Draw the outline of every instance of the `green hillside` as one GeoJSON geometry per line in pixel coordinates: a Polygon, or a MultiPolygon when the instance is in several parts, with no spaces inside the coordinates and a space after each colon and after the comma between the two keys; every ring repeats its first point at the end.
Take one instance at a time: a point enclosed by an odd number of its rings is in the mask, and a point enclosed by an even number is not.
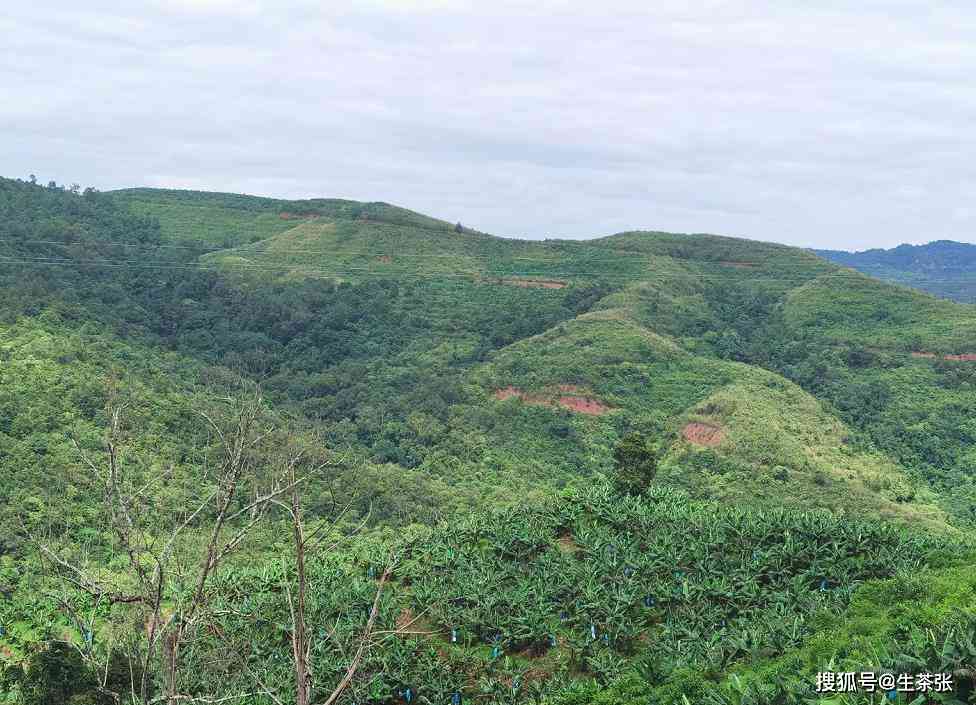
{"type": "Polygon", "coordinates": [[[809,329],[825,340],[841,343],[854,343],[890,352],[910,352],[967,353],[976,339],[976,323],[971,305],[961,305],[895,285],[885,285],[869,277],[851,272],[841,272],[816,278],[791,291],[786,301],[784,315],[790,327],[801,330],[809,329]]]}
{"type": "MultiPolygon", "coordinates": [[[[539,295],[588,287],[604,295],[591,306],[670,339],[704,365],[716,357],[745,362],[788,377],[817,394],[785,359],[772,359],[763,338],[813,335],[817,346],[861,345],[873,349],[884,346],[896,355],[913,345],[907,331],[931,348],[959,351],[972,336],[973,312],[899,288],[877,288],[880,284],[825,262],[808,252],[784,246],[705,235],[685,236],[663,233],[627,233],[587,243],[509,241],[455,229],[445,222],[423,227],[362,219],[344,221],[313,219],[261,242],[205,258],[233,275],[248,274],[247,281],[287,281],[310,276],[357,282],[382,279],[451,282],[463,290],[473,281],[488,285],[477,299],[496,298],[516,282],[539,295]],[[803,305],[816,291],[832,299],[803,305]],[[803,311],[814,311],[814,321],[803,320],[803,311]]],[[[524,463],[541,466],[531,472],[546,475],[555,466],[566,466],[578,473],[607,468],[612,445],[625,429],[649,423],[635,416],[641,401],[640,390],[631,388],[623,405],[627,413],[598,420],[573,418],[569,428],[581,428],[567,443],[567,431],[553,426],[552,417],[565,412],[548,415],[536,403],[516,425],[504,417],[497,433],[487,433],[495,447],[490,456],[478,449],[473,454],[521,482],[525,477],[524,463]],[[534,446],[538,453],[521,452],[534,446]]],[[[930,484],[932,469],[897,469],[877,451],[895,450],[889,443],[877,448],[878,438],[855,444],[854,455],[876,459],[871,463],[886,480],[870,479],[868,484],[904,498],[930,497],[929,488],[905,486],[905,470],[920,484],[930,484]]],[[[573,376],[595,377],[584,382],[608,386],[620,373],[583,369],[590,358],[584,355],[559,379],[529,380],[528,395],[548,386],[578,385],[573,376]]],[[[464,409],[483,404],[477,397],[441,419],[449,433],[467,437],[452,446],[471,459],[471,430],[485,424],[464,409]]],[[[656,397],[651,403],[659,418],[645,430],[664,433],[667,418],[687,409],[705,396],[706,389],[681,384],[680,374],[667,376],[672,387],[685,391],[680,408],[669,407],[656,397]]],[[[549,353],[533,355],[528,341],[513,348],[510,355],[524,371],[551,371],[554,359],[549,353]]],[[[965,479],[964,502],[955,512],[963,521],[971,518],[972,483],[965,479]]],[[[842,411],[852,403],[843,398],[832,412],[856,430],[862,419],[842,411]]],[[[456,452],[434,452],[434,463],[459,468],[456,452]]],[[[596,343],[604,354],[620,341],[619,328],[596,343]]],[[[854,376],[852,366],[841,360],[835,371],[837,377],[854,376]]],[[[862,384],[838,385],[844,393],[863,394],[862,384]]],[[[788,468],[797,461],[763,462],[764,468],[788,468]]],[[[516,383],[496,378],[492,393],[516,383]]],[[[942,408],[950,400],[937,388],[938,404],[942,408]]],[[[566,328],[549,329],[547,337],[563,335],[566,328]]],[[[823,478],[813,470],[800,476],[823,478]]],[[[584,345],[570,336],[566,345],[584,345]]],[[[812,486],[808,496],[824,493],[812,486]]],[[[428,462],[432,472],[445,472],[428,462]]],[[[760,483],[762,474],[750,473],[760,483]]]]}
{"type": "Polygon", "coordinates": [[[367,220],[399,225],[427,228],[448,228],[447,224],[417,213],[383,203],[362,203],[338,199],[317,199],[291,201],[234,194],[140,188],[112,191],[112,199],[126,206],[134,213],[158,219],[167,239],[173,242],[221,249],[263,240],[303,222],[320,218],[335,218],[348,221],[367,220]]]}
{"type": "Polygon", "coordinates": [[[603,278],[617,282],[635,280],[647,269],[646,258],[634,257],[586,245],[502,239],[436,221],[406,221],[381,214],[343,219],[329,214],[306,218],[289,228],[266,239],[210,255],[203,261],[233,271],[250,271],[265,278],[332,277],[345,281],[358,281],[380,277],[402,279],[433,277],[493,283],[531,288],[562,288],[570,282],[603,278]]]}
{"type": "MultiPolygon", "coordinates": [[[[573,446],[583,441],[592,458],[586,464],[610,473],[609,454],[618,437],[635,430],[660,440],[664,452],[660,479],[717,499],[836,510],[897,516],[916,522],[928,517],[939,523],[942,513],[931,505],[935,495],[925,490],[920,498],[906,472],[882,455],[848,444],[849,430],[813,398],[778,375],[744,364],[695,355],[612,311],[588,314],[504,349],[478,372],[478,380],[487,390],[521,391],[531,403],[514,395],[497,403],[503,414],[517,420],[496,433],[496,443],[516,457],[521,449],[539,447],[546,436],[534,421],[543,409],[560,408],[559,399],[594,399],[605,407],[595,415],[584,413],[572,421],[573,446]],[[682,434],[694,423],[717,428],[722,438],[712,448],[690,441],[682,434]]],[[[571,448],[561,453],[561,464],[574,457],[571,448]]],[[[548,448],[541,446],[535,457],[546,457],[548,448]]]]}
{"type": "MultiPolygon", "coordinates": [[[[92,675],[128,672],[146,649],[145,621],[180,614],[194,593],[184,577],[165,587],[156,618],[143,600],[106,605],[38,545],[56,545],[64,562],[84,562],[120,595],[142,588],[129,560],[147,564],[174,524],[187,522],[173,560],[181,577],[193,566],[217,515],[213,507],[187,518],[187,506],[211,485],[242,406],[261,389],[246,465],[253,498],[290,453],[310,462],[301,495],[308,527],[338,543],[310,563],[308,606],[318,703],[342,680],[363,630],[384,564],[396,563],[370,628],[377,635],[339,699],[349,703],[475,702],[666,703],[800,702],[811,697],[816,671],[831,661],[887,670],[910,662],[965,671],[976,658],[967,652],[971,598],[976,496],[976,361],[976,309],[868,278],[796,248],[716,236],[634,232],[583,242],[506,240],[385,204],[319,199],[288,201],[237,195],[143,189],[81,194],[0,179],[0,457],[6,476],[0,493],[0,643],[0,702],[40,702],[46,664],[77,670],[77,703],[102,702],[92,675]],[[133,519],[144,547],[132,552],[112,523],[98,474],[111,457],[106,430],[120,407],[122,453],[141,512],[133,519]],[[656,473],[651,485],[623,492],[617,480],[636,441],[656,473]]],[[[200,616],[185,627],[168,621],[163,634],[187,641],[177,676],[154,669],[151,688],[240,702],[276,703],[247,689],[259,682],[289,693],[290,596],[297,587],[285,505],[268,505],[267,513],[205,584],[200,616]]],[[[238,498],[229,533],[247,527],[246,499],[238,498]]]]}

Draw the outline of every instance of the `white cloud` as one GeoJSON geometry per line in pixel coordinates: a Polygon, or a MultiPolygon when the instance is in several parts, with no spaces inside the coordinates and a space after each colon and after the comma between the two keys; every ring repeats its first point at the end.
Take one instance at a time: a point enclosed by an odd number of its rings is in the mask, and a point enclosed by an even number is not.
{"type": "Polygon", "coordinates": [[[257,192],[286,197],[337,196],[390,201],[501,234],[593,236],[635,227],[718,232],[818,246],[876,246],[936,237],[971,239],[967,203],[976,182],[972,161],[976,96],[970,87],[976,65],[976,10],[956,2],[799,3],[746,0],[727,2],[610,2],[601,4],[375,0],[367,3],[189,1],[139,6],[94,0],[85,4],[46,2],[15,6],[0,23],[7,44],[0,56],[0,83],[11,98],[0,104],[0,147],[5,173],[90,183],[102,188],[149,184],[257,192]]]}

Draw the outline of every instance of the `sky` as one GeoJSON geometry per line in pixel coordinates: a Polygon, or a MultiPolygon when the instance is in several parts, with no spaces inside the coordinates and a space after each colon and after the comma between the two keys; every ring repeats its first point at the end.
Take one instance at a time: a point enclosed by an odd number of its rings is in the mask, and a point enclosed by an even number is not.
{"type": "Polygon", "coordinates": [[[109,189],[148,186],[239,192],[287,198],[336,197],[390,202],[501,236],[585,238],[638,229],[717,233],[819,248],[856,249],[947,239],[976,242],[976,6],[970,2],[789,0],[605,2],[361,0],[174,0],[143,2],[38,0],[6,6],[0,20],[0,175],[109,189]]]}

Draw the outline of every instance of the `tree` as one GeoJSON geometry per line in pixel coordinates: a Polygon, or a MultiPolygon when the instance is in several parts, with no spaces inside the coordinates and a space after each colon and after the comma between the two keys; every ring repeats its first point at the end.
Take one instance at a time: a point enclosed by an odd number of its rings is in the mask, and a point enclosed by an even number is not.
{"type": "Polygon", "coordinates": [[[258,391],[244,392],[233,401],[233,412],[223,421],[198,411],[217,441],[218,459],[172,507],[161,504],[154,491],[171,479],[172,469],[158,475],[126,457],[124,439],[123,404],[110,400],[104,456],[95,458],[75,446],[95,488],[100,490],[113,553],[126,557],[124,569],[112,571],[72,544],[30,536],[53,575],[61,581],[61,591],[54,599],[85,639],[80,651],[92,672],[102,674],[98,691],[142,703],[162,701],[172,704],[188,699],[181,692],[181,653],[209,621],[207,612],[213,575],[228,557],[239,549],[278,496],[284,496],[305,477],[279,474],[260,465],[262,443],[270,440],[272,430],[262,417],[263,402],[258,391]],[[109,633],[130,635],[126,643],[113,642],[101,650],[93,647],[96,613],[107,611],[115,627],[109,633]],[[110,690],[108,680],[120,650],[129,664],[128,694],[110,690]],[[164,691],[162,698],[153,698],[154,676],[164,691]]]}
{"type": "Polygon", "coordinates": [[[617,445],[613,453],[615,469],[614,485],[622,493],[637,495],[644,493],[656,475],[658,459],[656,451],[647,439],[640,433],[634,432],[625,436],[617,445]]]}
{"type": "MultiPolygon", "coordinates": [[[[294,589],[288,580],[283,584],[291,619],[290,641],[294,686],[294,700],[297,705],[311,705],[314,698],[314,664],[312,660],[313,638],[312,631],[307,628],[307,608],[308,578],[306,570],[306,560],[317,553],[330,553],[361,530],[368,520],[368,514],[352,532],[336,534],[335,529],[350,507],[351,503],[336,514],[332,521],[325,521],[311,531],[306,531],[301,490],[301,478],[316,474],[327,465],[342,464],[314,459],[312,451],[300,448],[292,450],[286,449],[283,476],[288,482],[290,497],[288,503],[277,498],[272,502],[286,511],[291,523],[295,566],[294,589]],[[304,466],[304,470],[299,474],[299,468],[304,466]]],[[[380,577],[365,628],[343,676],[323,701],[321,705],[333,705],[343,693],[354,677],[369,647],[374,644],[374,630],[384,589],[394,569],[394,559],[391,555],[385,569],[380,577]]],[[[256,674],[252,674],[261,691],[277,705],[284,705],[283,699],[256,674]]]]}
{"type": "Polygon", "coordinates": [[[464,229],[461,223],[457,222],[453,230],[457,233],[462,233],[464,229]]]}

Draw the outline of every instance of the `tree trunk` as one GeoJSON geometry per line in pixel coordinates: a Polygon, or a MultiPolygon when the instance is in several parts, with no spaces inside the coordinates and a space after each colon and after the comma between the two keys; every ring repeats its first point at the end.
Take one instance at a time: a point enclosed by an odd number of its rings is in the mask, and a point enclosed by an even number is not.
{"type": "Polygon", "coordinates": [[[296,696],[296,705],[308,705],[310,701],[311,681],[307,662],[308,646],[305,628],[305,601],[306,593],[305,548],[299,491],[293,465],[291,475],[291,481],[294,486],[292,490],[292,508],[294,539],[296,547],[296,564],[298,581],[297,600],[294,610],[294,631],[292,639],[296,696]]]}

